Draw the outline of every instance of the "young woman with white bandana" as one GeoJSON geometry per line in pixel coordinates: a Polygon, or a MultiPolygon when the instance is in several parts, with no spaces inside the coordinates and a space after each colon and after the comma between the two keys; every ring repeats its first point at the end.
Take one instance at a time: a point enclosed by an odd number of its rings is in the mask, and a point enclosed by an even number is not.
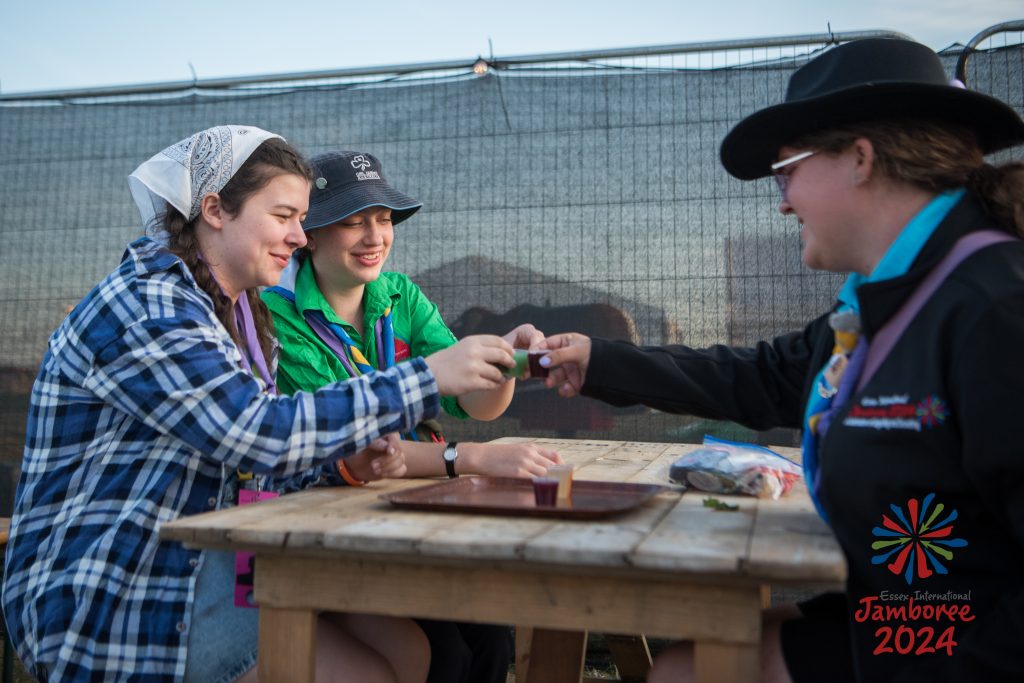
{"type": "MultiPolygon", "coordinates": [[[[1024,599],[1024,468],[1018,427],[1024,365],[1017,360],[1024,338],[1024,163],[987,164],[983,155],[1024,142],[1024,120],[1008,104],[948,81],[938,55],[908,40],[872,39],[849,42],[825,51],[792,74],[785,101],[740,120],[723,142],[720,156],[727,172],[746,180],[774,175],[781,192],[780,212],[798,218],[807,266],[850,274],[835,308],[799,331],[747,348],[674,346],[651,349],[571,334],[550,338],[550,385],[566,396],[581,393],[620,405],[638,402],[666,410],[736,421],[756,429],[803,428],[803,463],[809,493],[842,547],[848,566],[847,590],[765,612],[759,678],[763,681],[1023,681],[1024,599]]],[[[648,679],[652,683],[692,680],[694,665],[690,644],[679,644],[660,655],[648,679]]]]}
{"type": "MultiPolygon", "coordinates": [[[[300,222],[307,211],[310,173],[304,160],[277,135],[248,126],[219,126],[195,134],[145,161],[128,180],[146,227],[155,233],[130,243],[120,265],[74,308],[51,338],[31,398],[27,440],[7,550],[3,605],[11,638],[28,670],[41,681],[185,681],[201,683],[254,679],[257,612],[232,605],[233,566],[230,554],[187,549],[157,537],[160,523],[233,503],[240,480],[314,472],[344,482],[338,463],[350,463],[364,479],[402,475],[406,465],[395,435],[438,413],[441,397],[494,388],[504,382],[498,366],[514,366],[510,345],[497,337],[475,337],[429,357],[294,396],[278,396],[274,384],[275,352],[269,317],[256,288],[276,284],[293,251],[306,243],[300,222]]],[[[318,624],[318,679],[415,683],[425,679],[429,655],[423,633],[409,620],[331,614],[318,624]]]]}

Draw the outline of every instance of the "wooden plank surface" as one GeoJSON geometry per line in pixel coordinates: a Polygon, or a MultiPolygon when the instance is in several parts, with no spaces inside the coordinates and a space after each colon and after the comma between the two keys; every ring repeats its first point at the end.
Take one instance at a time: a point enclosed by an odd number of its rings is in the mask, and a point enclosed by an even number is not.
{"type": "Polygon", "coordinates": [[[546,530],[532,538],[524,545],[522,555],[524,559],[537,562],[599,567],[633,567],[632,557],[637,546],[646,539],[651,530],[678,504],[678,493],[658,496],[639,508],[609,520],[594,520],[584,524],[574,520],[551,523],[546,530]]]}
{"type": "Polygon", "coordinates": [[[834,537],[824,522],[817,514],[802,481],[791,494],[774,501],[760,501],[752,535],[747,571],[775,582],[783,581],[814,582],[820,583],[822,588],[841,589],[846,577],[845,563],[835,561],[839,550],[834,537]]]}
{"type": "Polygon", "coordinates": [[[419,549],[424,556],[456,558],[485,558],[502,561],[523,559],[526,547],[537,537],[551,529],[550,519],[503,517],[483,515],[448,515],[449,523],[422,540],[419,549]]]}
{"type": "Polygon", "coordinates": [[[756,517],[757,499],[719,496],[738,507],[736,511],[719,511],[703,506],[703,496],[683,495],[679,501],[638,546],[630,558],[635,566],[654,569],[738,575],[746,565],[751,535],[756,517]]]}
{"type": "Polygon", "coordinates": [[[553,630],[580,630],[582,625],[594,631],[647,634],[669,638],[700,638],[723,643],[752,644],[759,640],[761,594],[758,586],[707,585],[688,582],[684,576],[626,580],[612,574],[598,575],[568,571],[555,573],[546,568],[520,564],[512,568],[479,562],[461,567],[341,556],[330,558],[308,558],[277,554],[260,555],[256,586],[256,600],[262,606],[299,609],[362,612],[475,622],[526,624],[553,630]]]}
{"type": "MultiPolygon", "coordinates": [[[[602,570],[619,568],[707,575],[745,576],[762,581],[794,581],[838,585],[846,572],[837,547],[828,529],[817,517],[803,489],[775,501],[736,496],[716,496],[738,506],[734,513],[703,507],[707,494],[668,484],[668,468],[678,456],[698,446],[591,440],[535,439],[538,444],[558,449],[566,461],[574,464],[576,479],[662,484],[665,491],[633,511],[606,519],[584,521],[399,510],[379,498],[382,494],[421,485],[431,480],[387,480],[356,488],[313,489],[253,505],[185,518],[163,525],[162,536],[202,547],[286,551],[307,555],[330,556],[341,551],[365,555],[391,555],[435,561],[526,562],[602,570]]],[[[530,440],[520,437],[498,440],[504,442],[530,440]]]]}

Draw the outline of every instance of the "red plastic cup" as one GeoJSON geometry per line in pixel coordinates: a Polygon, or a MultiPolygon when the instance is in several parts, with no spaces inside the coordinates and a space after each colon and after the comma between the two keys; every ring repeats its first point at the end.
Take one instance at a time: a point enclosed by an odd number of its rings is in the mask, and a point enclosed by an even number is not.
{"type": "Polygon", "coordinates": [[[542,352],[530,352],[528,355],[528,364],[530,376],[532,378],[546,378],[549,374],[549,369],[539,364],[540,359],[549,354],[546,350],[542,352]]]}
{"type": "Polygon", "coordinates": [[[553,506],[556,504],[559,480],[554,477],[533,477],[533,486],[535,498],[535,502],[537,506],[553,506]]]}

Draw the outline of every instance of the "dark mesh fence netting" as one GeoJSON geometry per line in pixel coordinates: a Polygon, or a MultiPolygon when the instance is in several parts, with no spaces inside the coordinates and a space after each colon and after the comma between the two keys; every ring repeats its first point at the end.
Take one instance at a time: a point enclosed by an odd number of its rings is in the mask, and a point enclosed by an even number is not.
{"type": "MultiPolygon", "coordinates": [[[[0,460],[16,465],[23,452],[27,398],[49,335],[73,305],[119,262],[125,245],[142,232],[125,178],[143,159],[197,130],[223,123],[252,124],[281,134],[307,154],[350,148],[377,154],[391,183],[425,203],[425,208],[398,229],[389,269],[409,273],[458,334],[506,331],[519,322],[532,322],[547,333],[573,330],[648,344],[747,344],[796,328],[829,306],[842,278],[813,272],[801,264],[797,224],[777,213],[777,191],[770,179],[742,183],[727,175],[718,161],[718,144],[736,120],[781,98],[790,72],[823,45],[795,48],[764,48],[718,54],[666,55],[583,63],[567,62],[488,70],[395,76],[389,80],[353,79],[153,95],[0,102],[0,439],[0,460]]],[[[704,433],[792,444],[791,432],[755,435],[737,427],[637,408],[615,409],[587,399],[561,400],[535,382],[524,382],[506,416],[496,422],[446,421],[448,438],[483,439],[506,435],[566,436],[653,441],[699,441],[704,433]]],[[[1024,53],[1018,44],[978,52],[968,63],[969,84],[1021,108],[1024,53]]],[[[952,74],[956,54],[944,56],[952,74]]]]}

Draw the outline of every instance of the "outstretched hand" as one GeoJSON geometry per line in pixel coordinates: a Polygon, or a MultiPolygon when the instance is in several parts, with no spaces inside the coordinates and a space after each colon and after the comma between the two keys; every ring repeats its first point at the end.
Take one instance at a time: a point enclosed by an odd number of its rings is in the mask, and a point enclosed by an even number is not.
{"type": "Polygon", "coordinates": [[[494,335],[473,335],[463,339],[452,346],[434,353],[425,359],[427,364],[434,376],[442,395],[457,396],[474,391],[494,389],[504,384],[506,379],[501,372],[501,367],[514,367],[513,348],[506,340],[494,335]]]}
{"type": "Polygon", "coordinates": [[[546,356],[540,359],[540,364],[551,371],[545,381],[545,387],[558,389],[559,395],[568,398],[579,394],[585,381],[590,358],[591,340],[585,335],[574,333],[566,333],[547,337],[541,346],[551,351],[546,356]]]}

